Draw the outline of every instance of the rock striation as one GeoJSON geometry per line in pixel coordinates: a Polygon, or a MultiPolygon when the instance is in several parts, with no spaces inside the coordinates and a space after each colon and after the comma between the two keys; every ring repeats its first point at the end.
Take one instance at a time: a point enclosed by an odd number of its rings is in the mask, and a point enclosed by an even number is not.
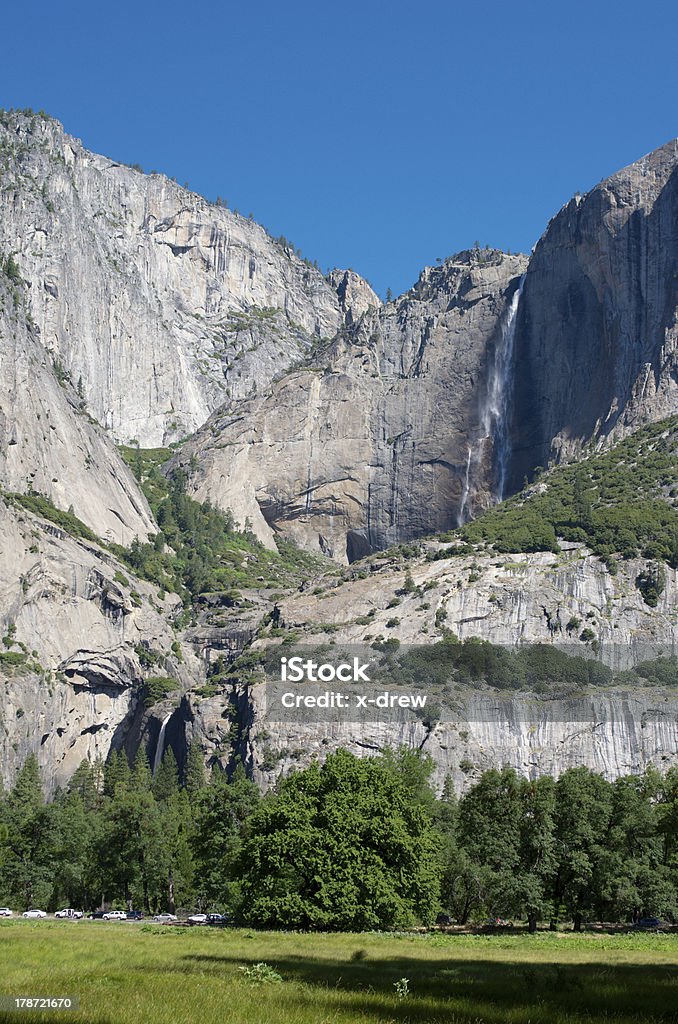
{"type": "Polygon", "coordinates": [[[275,376],[301,359],[317,339],[330,338],[371,290],[354,275],[336,274],[343,298],[316,268],[301,259],[286,240],[274,241],[260,225],[221,206],[215,206],[161,174],[147,174],[88,151],[57,122],[41,115],[10,113],[0,119],[0,253],[13,253],[28,284],[30,312],[45,346],[82,387],[90,413],[121,441],[137,440],[145,447],[167,444],[195,430],[226,398],[240,399],[266,387],[275,376]]]}
{"type": "Polygon", "coordinates": [[[154,671],[175,679],[177,692],[199,685],[203,668],[191,649],[178,647],[171,621],[180,601],[174,596],[159,600],[155,588],[133,576],[100,546],[70,537],[57,526],[0,498],[0,632],[4,638],[0,656],[0,782],[9,785],[28,753],[37,753],[48,789],[64,784],[83,758],[106,757],[112,747],[121,747],[137,716],[143,714],[142,684],[152,662],[154,671]]]}
{"type": "Polygon", "coordinates": [[[599,446],[646,423],[678,411],[678,139],[673,141],[610,177],[584,196],[576,195],[552,220],[531,256],[519,309],[515,345],[511,485],[516,490],[537,465],[577,456],[590,440],[599,446]]]}
{"type": "Polygon", "coordinates": [[[259,537],[268,544],[280,532],[302,546],[347,563],[383,547],[456,525],[465,512],[489,504],[497,478],[492,435],[488,431],[485,404],[497,346],[502,342],[502,325],[527,263],[526,257],[481,250],[458,254],[438,267],[425,269],[412,290],[381,309],[353,289],[337,288],[361,313],[329,344],[320,348],[304,366],[274,383],[268,393],[245,403],[229,403],[219,410],[178,455],[174,464],[188,470],[194,495],[232,509],[239,522],[248,520],[259,537]]]}
{"type": "Polygon", "coordinates": [[[109,541],[127,545],[137,536],[143,538],[156,530],[149,507],[135,480],[106,434],[91,417],[64,369],[45,349],[41,342],[39,330],[27,314],[24,283],[12,281],[0,271],[0,491],[25,493],[32,491],[48,496],[57,507],[72,511],[95,533],[109,541]]]}
{"type": "MultiPolygon", "coordinates": [[[[598,657],[617,670],[676,651],[678,592],[676,570],[667,570],[667,586],[656,609],[648,609],[634,583],[642,563],[630,559],[615,576],[582,546],[571,544],[558,554],[456,556],[431,562],[416,559],[405,564],[396,558],[381,568],[375,559],[370,572],[342,582],[328,578],[321,594],[306,591],[282,602],[282,617],[302,648],[323,649],[331,660],[342,649],[368,651],[375,641],[393,640],[405,645],[439,643],[449,631],[461,639],[477,638],[512,647],[521,644],[556,645],[571,655],[598,657]],[[589,629],[593,640],[580,640],[584,627],[589,629]]],[[[258,684],[248,689],[249,721],[246,751],[253,774],[264,786],[272,785],[280,774],[342,746],[361,756],[401,744],[430,753],[439,789],[450,775],[457,791],[463,791],[485,768],[509,765],[530,778],[584,764],[610,777],[642,770],[651,763],[662,770],[678,762],[678,692],[675,687],[593,687],[583,692],[542,694],[493,690],[480,685],[457,687],[446,702],[431,692],[431,684],[423,677],[416,692],[429,693],[429,704],[439,705],[437,712],[399,721],[372,715],[356,723],[330,711],[321,721],[280,721],[279,706],[270,706],[267,685],[258,684]]],[[[219,724],[217,697],[196,713],[206,721],[205,737],[219,724]]]]}
{"type": "Polygon", "coordinates": [[[678,143],[672,142],[567,204],[553,220],[530,258],[475,248],[424,270],[413,288],[386,306],[353,270],[322,274],[258,225],[154,173],[149,175],[89,152],[49,117],[1,113],[0,118],[0,686],[0,780],[8,786],[27,753],[37,751],[50,791],[63,784],[82,758],[145,748],[153,764],[169,743],[181,761],[190,742],[199,742],[208,762],[229,766],[239,756],[262,786],[274,783],[279,774],[341,745],[365,754],[400,742],[431,752],[439,785],[449,774],[461,790],[486,766],[510,764],[528,776],[584,763],[608,775],[677,763],[678,737],[674,688],[597,689],[545,699],[540,693],[497,694],[481,687],[460,689],[447,712],[398,723],[281,723],[270,713],[263,688],[244,675],[234,688],[208,673],[248,647],[283,642],[285,630],[308,644],[435,643],[450,633],[510,645],[567,643],[620,669],[677,645],[678,584],[671,568],[655,609],[645,605],[635,584],[646,563],[624,561],[615,577],[581,545],[563,544],[559,554],[440,556],[440,544],[417,539],[459,525],[551,460],[578,458],[588,443],[600,446],[645,422],[677,412],[678,143]],[[158,530],[145,500],[112,441],[167,445],[194,431],[166,468],[185,470],[189,493],[227,509],[271,548],[280,536],[353,567],[317,577],[286,597],[265,587],[237,597],[225,620],[208,618],[209,601],[196,605],[190,629],[177,626],[178,600],[135,578],[103,545],[75,538],[12,499],[10,494],[44,494],[106,541],[127,545],[158,530]],[[411,541],[407,563],[402,552],[372,553],[411,541]],[[270,630],[273,601],[283,624],[270,630]],[[151,698],[146,690],[153,675],[161,678],[151,698]]]}

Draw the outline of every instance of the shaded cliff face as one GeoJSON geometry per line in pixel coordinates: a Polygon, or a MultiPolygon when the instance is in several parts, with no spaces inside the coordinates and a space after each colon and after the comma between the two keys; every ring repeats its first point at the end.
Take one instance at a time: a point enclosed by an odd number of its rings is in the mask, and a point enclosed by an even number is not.
{"type": "Polygon", "coordinates": [[[144,538],[156,529],[149,507],[133,476],[104,432],[90,417],[74,386],[68,380],[41,343],[39,331],[27,318],[25,284],[11,280],[0,270],[0,491],[25,493],[32,490],[48,496],[57,507],[72,511],[98,535],[116,543],[129,544],[137,536],[144,538]]]}
{"type": "Polygon", "coordinates": [[[319,350],[303,369],[286,375],[261,399],[222,408],[182,450],[175,463],[188,470],[194,495],[231,509],[242,524],[247,519],[263,542],[272,543],[273,532],[280,532],[305,547],[348,562],[389,544],[456,526],[465,509],[479,508],[490,502],[496,481],[492,436],[488,436],[484,405],[496,347],[501,343],[501,326],[526,265],[525,257],[493,253],[463,253],[438,268],[427,268],[411,291],[382,309],[368,309],[330,345],[319,350]]]}
{"type": "Polygon", "coordinates": [[[143,709],[138,691],[153,659],[153,673],[173,676],[177,691],[196,686],[202,677],[201,665],[189,646],[181,649],[170,621],[180,602],[174,595],[161,601],[156,588],[138,579],[96,545],[73,539],[53,524],[0,499],[0,634],[4,639],[0,654],[0,782],[8,786],[29,752],[37,754],[48,790],[65,784],[83,758],[107,757],[111,747],[120,748],[143,709]]]}
{"type": "MultiPolygon", "coordinates": [[[[14,253],[30,289],[29,308],[46,347],[57,355],[76,383],[81,378],[90,413],[123,442],[136,438],[143,447],[166,444],[195,430],[224,399],[248,396],[305,354],[314,340],[334,336],[347,310],[323,276],[250,220],[208,202],[159,174],[147,175],[89,152],[50,118],[7,113],[0,124],[0,253],[14,253]]],[[[379,301],[363,281],[358,291],[369,292],[375,305],[379,301]]]]}
{"type": "MultiPolygon", "coordinates": [[[[331,664],[338,653],[368,647],[376,640],[398,640],[403,645],[437,643],[449,629],[461,639],[475,637],[510,646],[517,644],[563,645],[568,654],[591,655],[590,643],[577,638],[585,627],[602,647],[606,662],[618,671],[677,647],[678,584],[675,570],[667,570],[666,587],[655,610],[645,604],[634,582],[643,561],[625,561],[614,576],[580,544],[569,544],[558,554],[458,556],[431,562],[394,557],[388,562],[372,559],[369,570],[342,581],[333,576],[316,580],[303,592],[288,596],[281,604],[282,619],[298,644],[322,651],[331,664]]],[[[437,787],[450,775],[461,792],[486,768],[511,764],[521,775],[559,774],[569,767],[584,764],[610,777],[641,770],[651,763],[662,770],[678,762],[678,690],[674,687],[631,686],[593,687],[586,692],[553,694],[553,698],[528,692],[489,689],[481,683],[454,687],[438,714],[416,720],[390,721],[373,714],[357,724],[331,712],[319,720],[280,720],[279,707],[269,705],[267,687],[259,684],[244,686],[236,696],[242,732],[239,752],[262,787],[272,786],[280,775],[342,746],[364,757],[389,746],[405,745],[431,754],[437,787]]],[[[191,729],[210,757],[223,762],[224,708],[233,705],[233,694],[224,693],[205,698],[189,693],[191,729]]],[[[429,693],[429,704],[440,701],[432,681],[422,676],[417,693],[429,693]]],[[[281,641],[278,635],[267,639],[265,630],[254,648],[281,641]]]]}
{"type": "Polygon", "coordinates": [[[525,281],[517,322],[513,402],[511,488],[516,490],[537,465],[546,465],[549,460],[574,457],[588,441],[620,436],[644,422],[660,419],[678,410],[677,358],[678,319],[678,141],[673,141],[598,185],[584,197],[576,196],[553,219],[534,251],[525,281]]]}
{"type": "MultiPolygon", "coordinates": [[[[505,701],[492,695],[459,694],[456,711],[431,727],[418,720],[389,724],[376,722],[353,724],[327,721],[310,725],[274,723],[257,711],[260,694],[255,687],[249,696],[255,710],[247,751],[255,780],[265,789],[274,786],[280,775],[299,768],[342,747],[357,756],[373,756],[382,750],[404,747],[426,753],[433,761],[432,782],[439,794],[449,778],[460,795],[488,769],[508,766],[529,779],[547,775],[557,777],[568,769],[584,765],[610,779],[627,774],[643,772],[650,764],[662,771],[678,763],[678,701],[677,694],[654,688],[632,694],[620,690],[568,700],[546,701],[522,694],[505,701]]],[[[207,720],[207,735],[218,726],[217,714],[205,715],[207,708],[200,705],[199,720],[207,720]]]]}

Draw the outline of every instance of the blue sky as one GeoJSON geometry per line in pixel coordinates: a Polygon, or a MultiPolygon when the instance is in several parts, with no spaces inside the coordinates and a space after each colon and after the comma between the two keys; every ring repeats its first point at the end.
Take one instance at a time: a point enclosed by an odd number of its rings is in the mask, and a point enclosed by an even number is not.
{"type": "Polygon", "coordinates": [[[274,234],[284,234],[322,267],[353,266],[383,294],[388,286],[397,294],[412,284],[422,266],[476,242],[527,252],[566,199],[678,134],[677,8],[670,3],[554,3],[439,0],[421,7],[412,3],[342,2],[177,3],[173,0],[118,0],[111,4],[30,1],[3,9],[3,55],[0,67],[0,106],[45,108],[94,151],[164,172],[212,199],[220,194],[246,215],[250,212],[274,234]]]}

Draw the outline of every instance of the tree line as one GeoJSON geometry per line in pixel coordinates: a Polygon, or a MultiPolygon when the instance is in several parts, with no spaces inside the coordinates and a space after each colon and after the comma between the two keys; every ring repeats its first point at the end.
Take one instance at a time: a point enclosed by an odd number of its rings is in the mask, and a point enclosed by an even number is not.
{"type": "Polygon", "coordinates": [[[240,766],[230,777],[216,768],[207,779],[199,749],[192,747],[181,777],[170,749],[153,777],[143,753],[131,767],[123,753],[113,753],[106,764],[82,762],[66,787],[46,803],[36,757],[28,757],[9,792],[0,795],[0,901],[19,911],[35,905],[51,911],[64,904],[87,910],[104,905],[155,912],[181,908],[224,911],[245,925],[348,931],[432,923],[442,911],[463,925],[492,916],[525,920],[533,931],[539,922],[572,921],[577,931],[586,920],[631,922],[645,915],[678,920],[678,767],[663,775],[654,769],[610,781],[584,767],[570,769],[558,778],[525,779],[509,768],[485,771],[459,800],[449,780],[439,798],[430,786],[432,761],[412,751],[386,751],[375,757],[358,758],[343,750],[280,779],[274,790],[262,796],[240,766]]]}

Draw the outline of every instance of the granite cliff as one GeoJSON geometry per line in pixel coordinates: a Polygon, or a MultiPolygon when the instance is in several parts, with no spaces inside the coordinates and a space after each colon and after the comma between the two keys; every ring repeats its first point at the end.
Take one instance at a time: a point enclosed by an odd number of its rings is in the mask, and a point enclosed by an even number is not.
{"type": "Polygon", "coordinates": [[[286,240],[274,241],[260,225],[181,187],[163,175],[143,172],[90,152],[50,117],[11,111],[0,118],[0,252],[13,254],[28,285],[29,308],[44,345],[82,387],[89,412],[121,441],[137,440],[143,447],[165,444],[192,433],[229,396],[238,400],[264,388],[279,373],[301,359],[318,339],[328,338],[367,301],[380,303],[367,284],[348,272],[338,272],[330,284],[317,269],[301,259],[286,240]]]}
{"type": "Polygon", "coordinates": [[[512,401],[510,489],[517,489],[537,465],[576,457],[590,440],[599,447],[645,423],[676,412],[678,401],[676,344],[678,333],[678,140],[674,140],[607,179],[585,195],[576,195],[552,220],[530,259],[516,324],[514,386],[512,401]]]}
{"type": "Polygon", "coordinates": [[[601,447],[645,423],[677,411],[676,354],[678,227],[678,143],[673,141],[569,202],[551,221],[529,260],[486,251],[467,252],[426,270],[411,291],[347,329],[308,364],[305,375],[285,377],[247,407],[246,416],[226,407],[218,412],[187,449],[200,457],[193,483],[196,493],[246,511],[264,538],[276,530],[341,561],[463,521],[531,477],[536,467],[577,457],[588,443],[601,447]],[[520,301],[510,308],[520,286],[520,301]]]}
{"type": "MultiPolygon", "coordinates": [[[[458,691],[446,715],[399,723],[279,723],[266,704],[266,691],[233,660],[284,640],[314,644],[435,643],[447,636],[510,645],[571,643],[591,658],[598,649],[621,669],[657,650],[673,653],[678,609],[675,560],[669,550],[594,552],[581,540],[538,551],[529,520],[515,549],[472,542],[451,553],[424,536],[457,528],[521,486],[539,465],[582,458],[642,425],[678,411],[675,371],[678,149],[670,143],[563,207],[529,257],[474,248],[425,269],[411,290],[385,305],[352,270],[324,275],[252,221],[208,202],[160,174],[146,174],[90,152],[48,117],[14,112],[0,115],[0,685],[4,687],[0,748],[5,785],[29,751],[37,751],[50,789],[62,784],[82,758],[144,747],[153,763],[169,744],[182,764],[189,744],[198,741],[208,763],[230,766],[238,755],[262,786],[309,757],[340,745],[367,752],[400,740],[432,753],[438,783],[449,773],[461,789],[485,766],[509,763],[528,775],[584,762],[609,775],[675,762],[677,747],[675,683],[557,693],[551,701],[527,690],[498,696],[483,685],[458,691]],[[113,442],[138,440],[144,448],[179,442],[161,472],[190,496],[228,510],[249,534],[227,549],[213,576],[221,588],[168,591],[151,562],[179,558],[163,532],[158,485],[130,472],[113,442]],[[287,540],[332,561],[304,564],[306,579],[272,578],[268,553],[287,540]],[[637,583],[661,563],[663,585],[654,606],[645,601],[637,583]]],[[[664,455],[653,508],[667,536],[674,512],[673,472],[664,455]]]]}
{"type": "MultiPolygon", "coordinates": [[[[643,562],[630,560],[614,575],[581,544],[563,544],[562,552],[504,556],[454,553],[431,561],[426,557],[440,552],[440,545],[426,544],[417,558],[396,553],[361,564],[361,569],[323,578],[281,602],[282,632],[266,625],[253,647],[256,652],[294,637],[292,650],[325,652],[323,660],[346,660],[343,651],[373,654],[372,644],[410,645],[439,643],[450,634],[460,640],[476,638],[507,647],[538,644],[566,651],[568,656],[598,658],[617,669],[676,652],[678,595],[676,570],[668,570],[666,587],[656,609],[648,608],[634,583],[643,562]]],[[[239,752],[262,785],[271,785],[279,774],[341,745],[359,754],[402,742],[431,754],[439,787],[449,774],[461,791],[485,768],[509,764],[530,777],[584,763],[609,776],[641,770],[651,762],[662,768],[678,762],[678,691],[673,686],[631,685],[553,688],[548,692],[498,690],[478,682],[441,691],[421,676],[415,692],[429,693],[429,714],[392,721],[386,716],[327,713],[311,720],[282,713],[267,683],[250,677],[249,682],[205,697],[188,695],[183,716],[191,734],[218,758],[222,757],[224,708],[236,706],[241,726],[239,752]]]]}
{"type": "Polygon", "coordinates": [[[49,789],[65,783],[83,758],[106,757],[111,747],[122,746],[138,720],[143,717],[148,696],[148,678],[165,678],[164,688],[180,691],[198,684],[202,676],[201,665],[190,647],[180,645],[171,623],[181,605],[173,594],[161,599],[147,582],[136,578],[101,545],[73,537],[53,523],[0,496],[0,628],[3,634],[0,662],[1,711],[0,716],[0,783],[9,784],[28,753],[37,753],[49,789]]]}
{"type": "Polygon", "coordinates": [[[86,406],[63,367],[42,345],[40,333],[26,308],[26,285],[16,270],[11,264],[12,278],[0,269],[0,492],[36,492],[49,497],[56,506],[72,512],[96,533],[120,544],[129,544],[136,536],[145,538],[155,527],[147,502],[108,436],[88,414],[86,406]]]}
{"type": "Polygon", "coordinates": [[[275,532],[344,563],[394,543],[451,527],[491,502],[498,483],[494,435],[498,416],[489,409],[508,318],[527,258],[484,250],[461,253],[435,268],[426,268],[412,290],[382,308],[369,308],[300,369],[285,375],[266,394],[244,403],[226,403],[181,451],[174,464],[189,470],[191,493],[231,509],[240,521],[249,520],[259,537],[271,545],[275,532]]]}

